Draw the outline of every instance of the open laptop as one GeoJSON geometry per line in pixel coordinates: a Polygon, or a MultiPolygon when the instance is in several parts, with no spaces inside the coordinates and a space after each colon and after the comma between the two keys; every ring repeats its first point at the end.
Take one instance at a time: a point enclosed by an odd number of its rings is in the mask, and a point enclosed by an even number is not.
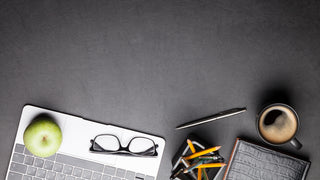
{"type": "Polygon", "coordinates": [[[111,125],[107,125],[85,120],[83,118],[30,105],[26,105],[23,109],[21,116],[19,125],[6,177],[7,180],[37,180],[41,179],[58,180],[78,180],[82,179],[103,180],[121,180],[125,179],[132,180],[152,180],[156,179],[164,149],[165,143],[163,138],[111,125]],[[45,158],[36,157],[29,152],[25,147],[23,141],[23,134],[26,128],[35,117],[44,113],[52,116],[60,127],[63,135],[63,141],[58,151],[55,155],[45,158]],[[157,150],[158,155],[155,157],[139,157],[129,156],[109,155],[97,153],[91,153],[89,149],[91,145],[90,140],[99,134],[104,134],[106,133],[116,135],[120,140],[123,146],[126,146],[129,141],[134,137],[139,136],[150,138],[158,145],[157,150]]]}

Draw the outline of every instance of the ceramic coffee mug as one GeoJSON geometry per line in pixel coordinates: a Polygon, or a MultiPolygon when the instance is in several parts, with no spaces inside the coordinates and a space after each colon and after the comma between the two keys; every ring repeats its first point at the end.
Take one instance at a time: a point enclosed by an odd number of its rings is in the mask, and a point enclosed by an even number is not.
{"type": "Polygon", "coordinates": [[[302,145],[295,137],[298,131],[300,124],[299,118],[296,112],[293,108],[288,105],[280,103],[276,103],[268,106],[263,109],[258,116],[257,122],[257,126],[258,132],[261,138],[267,143],[273,145],[282,145],[288,142],[293,145],[297,149],[301,149],[302,145]]]}

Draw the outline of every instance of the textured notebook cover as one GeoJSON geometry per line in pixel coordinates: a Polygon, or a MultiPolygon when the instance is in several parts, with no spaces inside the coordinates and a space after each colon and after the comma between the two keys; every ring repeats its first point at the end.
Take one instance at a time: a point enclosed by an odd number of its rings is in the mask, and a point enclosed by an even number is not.
{"type": "Polygon", "coordinates": [[[310,162],[305,161],[282,153],[253,144],[243,140],[237,139],[232,153],[228,165],[227,169],[225,173],[224,180],[304,180],[310,165],[310,162]]]}

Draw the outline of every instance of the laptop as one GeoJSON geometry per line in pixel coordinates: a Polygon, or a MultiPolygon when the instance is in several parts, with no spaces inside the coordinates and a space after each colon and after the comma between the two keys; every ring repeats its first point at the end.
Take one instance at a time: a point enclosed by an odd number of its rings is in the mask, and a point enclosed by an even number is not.
{"type": "Polygon", "coordinates": [[[160,137],[112,125],[108,125],[86,120],[80,117],[42,108],[30,105],[27,105],[23,108],[12,152],[8,169],[6,176],[6,180],[37,180],[41,179],[58,180],[80,180],[84,179],[101,180],[121,180],[125,179],[132,180],[155,180],[158,172],[165,145],[165,140],[160,137]],[[43,113],[52,116],[60,127],[62,132],[63,138],[61,145],[57,153],[52,156],[45,158],[36,157],[25,148],[23,141],[23,134],[25,129],[35,117],[43,113]],[[98,153],[91,153],[89,149],[91,145],[90,140],[97,135],[107,133],[112,134],[118,137],[122,145],[126,146],[133,137],[140,136],[150,138],[158,145],[157,150],[158,155],[155,157],[138,157],[132,156],[110,155],[98,153]]]}

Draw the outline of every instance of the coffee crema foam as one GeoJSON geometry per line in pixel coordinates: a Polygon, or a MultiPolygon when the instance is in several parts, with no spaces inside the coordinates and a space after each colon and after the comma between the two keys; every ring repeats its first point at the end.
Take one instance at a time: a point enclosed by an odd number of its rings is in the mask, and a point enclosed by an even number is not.
{"type": "Polygon", "coordinates": [[[264,111],[259,120],[259,129],[260,133],[263,138],[271,143],[276,144],[281,144],[286,142],[292,139],[296,132],[298,127],[298,122],[294,112],[287,108],[282,106],[273,106],[264,111]],[[272,123],[268,122],[267,124],[266,122],[266,118],[268,114],[273,111],[281,111],[282,113],[276,117],[272,123]]]}

